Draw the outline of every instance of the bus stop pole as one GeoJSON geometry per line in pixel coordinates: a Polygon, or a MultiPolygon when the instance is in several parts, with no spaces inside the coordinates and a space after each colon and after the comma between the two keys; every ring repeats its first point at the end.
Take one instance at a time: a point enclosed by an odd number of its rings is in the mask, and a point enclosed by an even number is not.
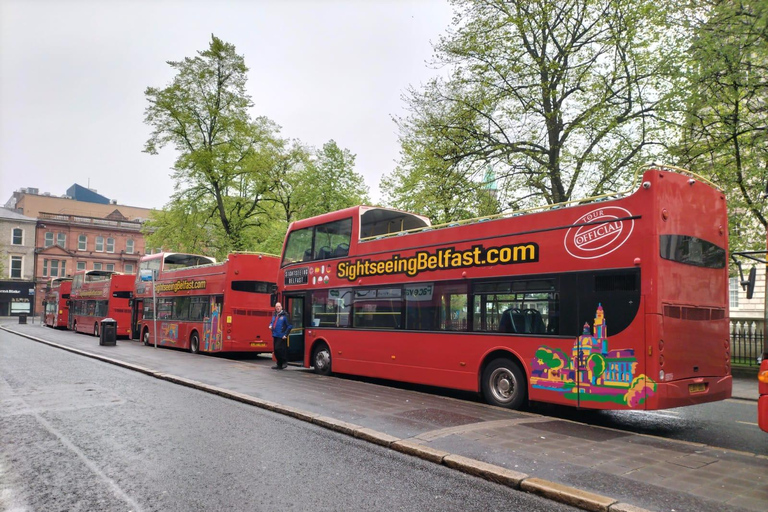
{"type": "Polygon", "coordinates": [[[157,349],[157,309],[156,302],[155,279],[155,272],[156,271],[152,270],[152,279],[153,301],[153,315],[154,333],[153,337],[154,343],[154,348],[157,349]]]}

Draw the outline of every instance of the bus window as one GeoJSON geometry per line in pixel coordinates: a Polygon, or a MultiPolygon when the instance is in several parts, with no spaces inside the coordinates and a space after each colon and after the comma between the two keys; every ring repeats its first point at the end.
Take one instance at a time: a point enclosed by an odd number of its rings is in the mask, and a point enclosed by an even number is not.
{"type": "Polygon", "coordinates": [[[290,263],[304,261],[308,261],[312,259],[312,248],[313,228],[307,228],[295,231],[290,234],[287,240],[283,260],[283,265],[290,263]]]}
{"type": "Polygon", "coordinates": [[[397,329],[401,328],[402,292],[401,288],[381,288],[373,289],[355,290],[354,295],[354,326],[362,328],[387,329],[397,329]]]}
{"type": "Polygon", "coordinates": [[[342,289],[336,289],[320,290],[312,292],[312,309],[311,318],[312,326],[317,327],[350,327],[351,297],[351,290],[347,288],[342,289]]]}
{"type": "Polygon", "coordinates": [[[350,218],[316,226],[315,231],[314,242],[315,260],[320,260],[332,258],[337,251],[342,252],[344,246],[348,250],[351,237],[352,223],[352,219],[350,218]]]}
{"type": "Polygon", "coordinates": [[[660,256],[665,259],[691,265],[709,268],[714,268],[721,269],[725,267],[726,257],[726,250],[710,242],[692,236],[674,235],[660,235],[660,256]]]}
{"type": "Polygon", "coordinates": [[[473,329],[477,331],[523,334],[558,334],[559,300],[555,291],[554,279],[524,281],[480,283],[475,286],[475,309],[473,329]]]}
{"type": "Polygon", "coordinates": [[[231,288],[234,291],[238,291],[252,293],[270,294],[275,285],[276,284],[263,281],[249,281],[241,280],[239,281],[232,281],[231,288]]]}
{"type": "Polygon", "coordinates": [[[436,330],[463,331],[467,330],[468,295],[467,291],[468,287],[467,283],[422,283],[418,284],[405,286],[406,310],[405,320],[406,324],[405,328],[415,330],[436,330]]]}

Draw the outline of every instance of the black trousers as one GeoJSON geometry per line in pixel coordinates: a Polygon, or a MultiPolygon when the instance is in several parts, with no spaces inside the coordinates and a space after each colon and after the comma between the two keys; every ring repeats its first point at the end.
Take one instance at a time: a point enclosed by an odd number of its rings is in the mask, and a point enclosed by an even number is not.
{"type": "Polygon", "coordinates": [[[278,365],[287,365],[287,340],[280,337],[273,337],[274,354],[278,365]]]}

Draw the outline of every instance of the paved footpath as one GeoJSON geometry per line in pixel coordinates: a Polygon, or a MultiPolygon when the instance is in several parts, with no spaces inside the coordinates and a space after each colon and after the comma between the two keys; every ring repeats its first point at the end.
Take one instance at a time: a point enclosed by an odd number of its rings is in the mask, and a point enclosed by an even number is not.
{"type": "Polygon", "coordinates": [[[38,325],[15,325],[7,321],[2,329],[154,376],[309,421],[325,427],[528,492],[535,493],[588,510],[617,512],[664,511],[768,511],[768,457],[587,425],[579,423],[354,380],[319,376],[306,369],[292,368],[281,372],[268,370],[270,366],[144,346],[136,341],[118,340],[117,346],[102,347],[94,337],[63,331],[57,331],[38,325]]]}

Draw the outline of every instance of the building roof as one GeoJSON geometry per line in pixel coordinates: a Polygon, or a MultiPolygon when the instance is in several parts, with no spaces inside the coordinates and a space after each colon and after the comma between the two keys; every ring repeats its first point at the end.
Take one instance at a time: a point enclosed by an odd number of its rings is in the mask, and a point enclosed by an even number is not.
{"type": "Polygon", "coordinates": [[[109,204],[110,200],[106,197],[95,192],[95,191],[77,184],[73,184],[67,191],[67,195],[77,201],[101,204],[109,204]]]}
{"type": "Polygon", "coordinates": [[[28,222],[32,223],[37,222],[35,218],[28,217],[15,211],[11,209],[0,207],[0,219],[5,220],[13,221],[28,222]]]}

